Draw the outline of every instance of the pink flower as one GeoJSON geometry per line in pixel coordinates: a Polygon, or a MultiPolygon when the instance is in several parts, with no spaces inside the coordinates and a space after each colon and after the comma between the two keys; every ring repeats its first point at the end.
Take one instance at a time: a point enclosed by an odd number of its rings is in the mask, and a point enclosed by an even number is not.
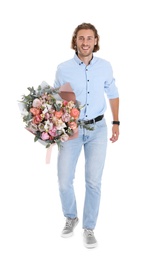
{"type": "Polygon", "coordinates": [[[50,130],[49,131],[49,135],[53,136],[53,137],[57,136],[57,131],[56,127],[54,127],[50,130]]]}
{"type": "Polygon", "coordinates": [[[45,113],[45,118],[47,121],[50,117],[50,114],[48,113],[49,112],[45,113]]]}
{"type": "Polygon", "coordinates": [[[41,139],[44,140],[44,141],[49,139],[49,134],[45,132],[44,131],[41,135],[41,139]]]}
{"type": "Polygon", "coordinates": [[[64,100],[63,102],[63,106],[67,106],[68,105],[68,101],[64,100]]]}
{"type": "Polygon", "coordinates": [[[36,97],[33,101],[33,105],[32,103],[33,107],[35,107],[40,108],[42,104],[40,100],[37,98],[36,97]]]}
{"type": "Polygon", "coordinates": [[[66,113],[65,112],[62,116],[62,120],[65,122],[71,121],[70,120],[70,114],[66,113]]]}

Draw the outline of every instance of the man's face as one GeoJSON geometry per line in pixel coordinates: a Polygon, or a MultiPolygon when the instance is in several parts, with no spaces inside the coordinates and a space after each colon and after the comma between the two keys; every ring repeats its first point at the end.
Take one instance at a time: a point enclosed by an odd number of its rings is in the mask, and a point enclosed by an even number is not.
{"type": "Polygon", "coordinates": [[[92,56],[92,53],[94,49],[94,47],[97,43],[97,38],[95,38],[94,33],[92,30],[88,29],[82,29],[78,31],[76,39],[76,43],[78,55],[81,57],[85,57],[92,56]]]}

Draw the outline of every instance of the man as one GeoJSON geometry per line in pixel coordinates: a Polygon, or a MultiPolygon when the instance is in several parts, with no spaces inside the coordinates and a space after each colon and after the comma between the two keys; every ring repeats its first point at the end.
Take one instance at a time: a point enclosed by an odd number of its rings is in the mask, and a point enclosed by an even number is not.
{"type": "Polygon", "coordinates": [[[97,241],[94,234],[94,230],[96,226],[99,210],[101,191],[101,180],[105,162],[107,143],[107,127],[104,115],[106,107],[105,93],[109,100],[112,114],[112,135],[110,139],[112,143],[117,142],[119,135],[119,96],[113,75],[111,64],[107,61],[92,55],[100,49],[99,44],[99,36],[96,28],[91,23],[82,23],[75,29],[72,37],[71,46],[75,53],[73,58],[58,65],[56,73],[54,87],[56,88],[68,82],[69,82],[76,96],[76,99],[84,106],[80,114],[79,120],[80,124],[78,137],[68,141],[64,142],[62,146],[59,150],[58,159],[58,177],[59,189],[63,213],[66,220],[65,226],[62,232],[62,237],[68,237],[72,235],[75,228],[79,221],[78,217],[76,200],[74,191],[73,182],[75,175],[75,169],[82,147],[84,148],[85,164],[85,183],[86,187],[84,205],[82,227],[84,231],[83,233],[84,245],[88,248],[92,248],[97,246],[97,241]],[[93,126],[93,130],[87,129],[93,126]]]}

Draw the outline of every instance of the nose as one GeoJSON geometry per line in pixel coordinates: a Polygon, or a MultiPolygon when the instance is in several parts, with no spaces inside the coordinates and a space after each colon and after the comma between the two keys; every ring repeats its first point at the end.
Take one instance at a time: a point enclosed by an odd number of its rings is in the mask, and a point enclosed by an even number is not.
{"type": "Polygon", "coordinates": [[[83,44],[86,45],[88,44],[88,40],[87,39],[83,39],[83,44]]]}

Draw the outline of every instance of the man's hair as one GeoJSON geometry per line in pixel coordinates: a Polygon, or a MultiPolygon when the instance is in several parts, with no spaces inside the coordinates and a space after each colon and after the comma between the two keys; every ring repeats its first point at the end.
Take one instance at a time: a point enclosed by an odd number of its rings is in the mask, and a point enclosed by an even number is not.
{"type": "Polygon", "coordinates": [[[93,52],[97,52],[100,48],[99,43],[99,36],[97,30],[94,25],[93,25],[90,23],[83,23],[79,25],[75,28],[75,29],[73,33],[72,39],[71,42],[71,49],[74,49],[76,52],[76,39],[78,31],[83,29],[87,30],[88,29],[92,30],[94,33],[95,38],[97,39],[97,43],[94,47],[93,52]]]}

